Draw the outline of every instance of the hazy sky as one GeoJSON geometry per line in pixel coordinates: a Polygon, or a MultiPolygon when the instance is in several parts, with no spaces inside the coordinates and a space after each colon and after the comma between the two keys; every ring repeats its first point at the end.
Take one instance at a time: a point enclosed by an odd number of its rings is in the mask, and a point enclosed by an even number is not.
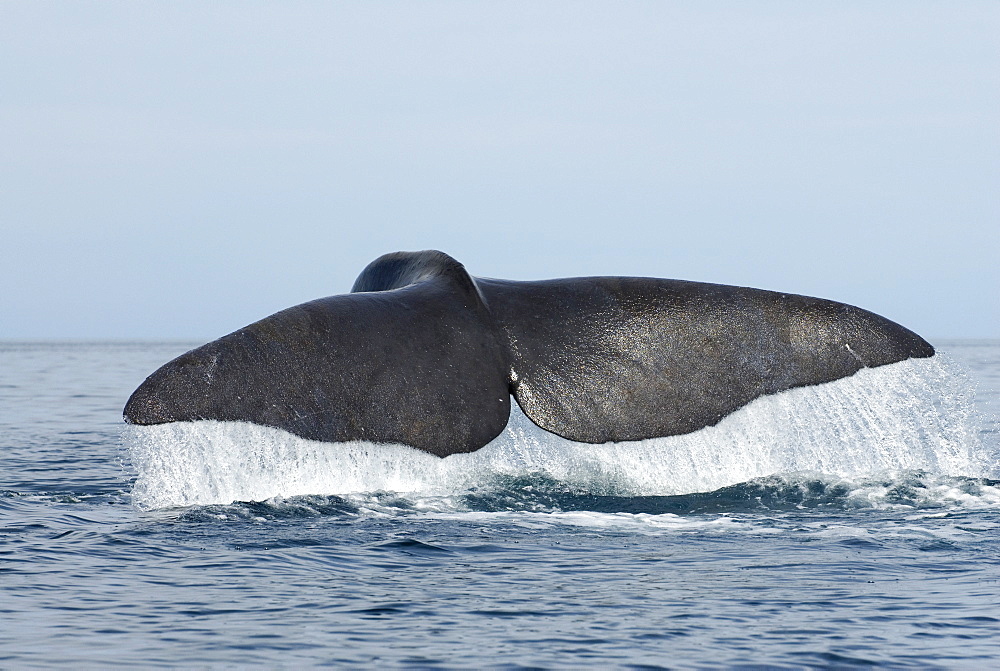
{"type": "Polygon", "coordinates": [[[930,337],[1000,337],[1000,2],[248,2],[6,2],[0,11],[0,338],[214,338],[292,304],[349,290],[355,276],[373,258],[388,251],[438,248],[460,259],[473,275],[523,279],[602,274],[661,276],[753,286],[830,298],[866,307],[930,337]]]}

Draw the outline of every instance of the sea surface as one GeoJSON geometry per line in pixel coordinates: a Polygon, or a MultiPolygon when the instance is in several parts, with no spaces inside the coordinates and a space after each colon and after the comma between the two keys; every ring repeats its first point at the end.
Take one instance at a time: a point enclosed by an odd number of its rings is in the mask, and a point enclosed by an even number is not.
{"type": "Polygon", "coordinates": [[[281,667],[553,668],[832,667],[998,668],[1000,656],[1000,341],[943,341],[938,356],[860,372],[847,380],[762,398],[709,429],[685,436],[602,446],[576,444],[541,431],[515,409],[505,433],[477,453],[438,459],[401,446],[315,443],[247,424],[210,422],[126,428],[120,412],[131,391],[158,366],[199,342],[0,342],[0,667],[281,667]]]}

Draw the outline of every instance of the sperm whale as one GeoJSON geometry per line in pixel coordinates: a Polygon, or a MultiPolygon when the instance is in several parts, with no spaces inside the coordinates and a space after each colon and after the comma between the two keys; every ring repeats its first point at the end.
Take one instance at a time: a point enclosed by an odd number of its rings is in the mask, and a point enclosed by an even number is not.
{"type": "Polygon", "coordinates": [[[860,370],[934,355],[934,348],[914,332],[866,310],[833,301],[757,289],[677,280],[629,277],[588,277],[532,281],[514,281],[472,277],[457,260],[439,251],[395,252],[376,259],[361,272],[350,293],[323,298],[288,308],[188,352],[158,368],[135,390],[123,410],[126,422],[141,425],[203,420],[240,421],[279,428],[308,439],[330,442],[364,441],[407,445],[440,456],[475,451],[493,440],[507,425],[513,398],[527,417],[543,429],[581,443],[604,443],[685,434],[710,426],[759,397],[848,377],[860,370]]]}

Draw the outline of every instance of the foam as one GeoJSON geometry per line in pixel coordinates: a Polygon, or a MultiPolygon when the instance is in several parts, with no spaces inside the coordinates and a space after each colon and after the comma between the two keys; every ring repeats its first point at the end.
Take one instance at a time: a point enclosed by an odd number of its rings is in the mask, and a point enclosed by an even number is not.
{"type": "Polygon", "coordinates": [[[732,532],[736,527],[749,526],[729,517],[718,517],[711,519],[693,519],[671,514],[625,513],[605,513],[590,511],[528,512],[496,512],[464,511],[460,513],[426,513],[419,517],[426,519],[481,523],[489,525],[500,522],[526,529],[543,530],[561,526],[569,526],[594,530],[611,530],[616,532],[707,531],[732,532]]]}
{"type": "Polygon", "coordinates": [[[132,503],[144,509],[270,499],[303,495],[343,495],[362,492],[387,491],[443,498],[488,485],[498,478],[536,473],[587,492],[622,496],[683,494],[708,491],[776,473],[810,471],[849,479],[887,471],[918,470],[936,474],[994,478],[1000,471],[995,448],[981,445],[973,412],[971,385],[955,364],[940,355],[864,370],[849,378],[760,398],[713,426],[687,435],[600,445],[576,443],[539,429],[514,404],[508,425],[498,437],[476,453],[455,455],[442,459],[406,446],[354,442],[333,444],[306,440],[278,429],[239,422],[202,421],[126,427],[123,437],[136,478],[132,503]]]}

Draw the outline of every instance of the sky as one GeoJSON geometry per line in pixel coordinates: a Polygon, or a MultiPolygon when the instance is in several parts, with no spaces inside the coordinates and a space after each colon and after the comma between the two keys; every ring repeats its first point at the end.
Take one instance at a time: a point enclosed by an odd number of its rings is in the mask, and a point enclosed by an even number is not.
{"type": "Polygon", "coordinates": [[[440,248],[460,260],[473,275],[519,280],[604,274],[667,277],[756,287],[839,300],[877,312],[930,338],[1000,336],[1000,2],[983,2],[259,2],[58,2],[0,1],[0,339],[213,339],[285,307],[349,290],[359,270],[383,252],[440,248]]]}

